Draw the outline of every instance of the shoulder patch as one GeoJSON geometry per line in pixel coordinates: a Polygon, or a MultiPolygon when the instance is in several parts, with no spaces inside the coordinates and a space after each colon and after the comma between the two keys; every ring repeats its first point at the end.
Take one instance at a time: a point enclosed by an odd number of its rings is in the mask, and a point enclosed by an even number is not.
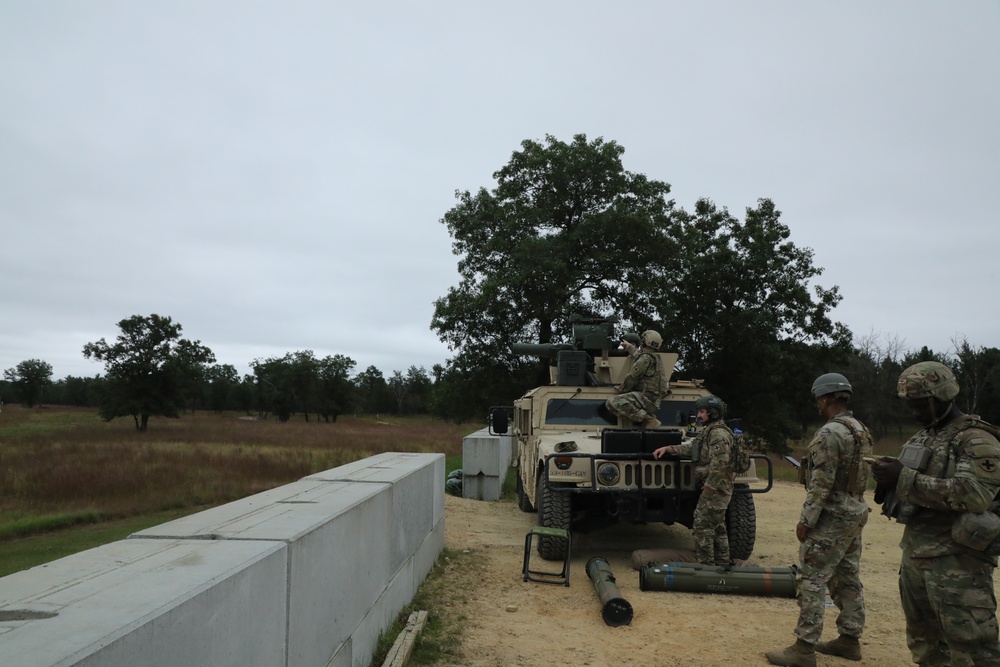
{"type": "Polygon", "coordinates": [[[976,459],[985,458],[1000,458],[1000,449],[993,443],[986,440],[972,440],[967,443],[965,448],[969,455],[976,459]]]}

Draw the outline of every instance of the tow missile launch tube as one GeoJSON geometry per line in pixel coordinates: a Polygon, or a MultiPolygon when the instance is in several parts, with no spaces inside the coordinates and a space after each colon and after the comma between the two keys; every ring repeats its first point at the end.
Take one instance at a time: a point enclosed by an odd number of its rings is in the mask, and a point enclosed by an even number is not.
{"type": "Polygon", "coordinates": [[[773,597],[794,597],[796,592],[796,579],[797,567],[757,567],[747,566],[727,567],[676,562],[672,563],[651,563],[640,570],[640,591],[669,591],[757,595],[773,597]]]}
{"type": "Polygon", "coordinates": [[[621,596],[620,591],[615,582],[615,578],[609,565],[606,560],[600,557],[594,557],[587,562],[586,569],[588,576],[593,582],[602,607],[602,618],[607,625],[614,627],[630,624],[633,616],[633,610],[631,604],[621,596]]]}

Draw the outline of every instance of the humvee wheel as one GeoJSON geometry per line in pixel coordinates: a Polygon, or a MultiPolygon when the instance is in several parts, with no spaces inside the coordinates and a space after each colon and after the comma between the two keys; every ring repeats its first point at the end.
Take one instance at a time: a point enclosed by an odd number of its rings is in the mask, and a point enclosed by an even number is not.
{"type": "MultiPolygon", "coordinates": [[[[551,490],[545,483],[543,477],[539,475],[537,483],[538,515],[538,524],[544,527],[570,529],[571,517],[571,499],[569,493],[561,493],[551,490]]],[[[539,536],[537,540],[537,550],[542,559],[558,561],[566,558],[568,546],[568,541],[562,538],[539,536]]]]}
{"type": "Polygon", "coordinates": [[[520,474],[520,469],[517,472],[516,488],[517,496],[517,504],[520,510],[524,512],[533,512],[535,509],[527,495],[524,489],[523,480],[520,474]]]}
{"type": "MultiPolygon", "coordinates": [[[[730,555],[732,559],[746,560],[750,558],[755,544],[756,524],[755,506],[752,493],[744,492],[733,492],[726,515],[726,524],[729,543],[730,555]]],[[[748,487],[745,485],[736,485],[737,489],[748,487]]]]}

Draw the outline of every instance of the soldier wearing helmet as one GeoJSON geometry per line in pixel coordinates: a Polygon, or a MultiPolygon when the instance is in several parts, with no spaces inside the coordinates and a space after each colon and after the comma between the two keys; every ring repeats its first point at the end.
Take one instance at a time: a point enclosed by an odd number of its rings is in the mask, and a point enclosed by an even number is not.
{"type": "Polygon", "coordinates": [[[605,401],[609,411],[625,420],[638,424],[642,429],[655,429],[661,424],[655,415],[663,397],[668,393],[667,381],[662,359],[658,353],[663,341],[659,333],[653,330],[648,330],[642,333],[638,346],[623,337],[621,345],[633,358],[632,367],[621,385],[615,385],[619,393],[605,401]]]}
{"type": "Polygon", "coordinates": [[[734,434],[724,422],[725,404],[716,396],[702,396],[695,404],[698,418],[704,426],[695,438],[679,445],[660,447],[653,452],[654,458],[659,459],[666,455],[689,457],[695,464],[695,477],[703,485],[694,513],[692,532],[695,544],[695,554],[698,562],[709,565],[732,565],[725,516],[734,488],[735,472],[732,461],[734,434]]]}
{"type": "Polygon", "coordinates": [[[905,525],[901,542],[902,560],[899,575],[899,589],[906,622],[907,642],[916,663],[930,665],[1000,665],[1000,654],[993,575],[999,551],[1000,520],[994,512],[1000,487],[1000,445],[996,428],[973,415],[966,415],[954,404],[960,388],[952,370],[937,361],[923,361],[906,368],[898,378],[897,393],[923,428],[903,445],[899,458],[880,457],[872,472],[879,486],[876,493],[898,501],[884,504],[883,511],[905,525]]]}
{"type": "Polygon", "coordinates": [[[868,519],[869,508],[863,497],[867,486],[869,473],[864,459],[872,455],[873,439],[867,427],[854,416],[847,406],[854,390],[847,378],[840,373],[825,373],[814,380],[811,392],[826,423],[816,431],[808,447],[808,453],[802,463],[805,475],[806,497],[795,532],[799,543],[798,603],[800,612],[794,632],[796,643],[785,649],[764,654],[771,663],[779,665],[816,665],[814,652],[861,660],[860,638],[865,624],[865,605],[859,573],[862,548],[862,530],[868,519]],[[820,643],[824,622],[826,589],[840,610],[837,620],[838,639],[820,643]]]}

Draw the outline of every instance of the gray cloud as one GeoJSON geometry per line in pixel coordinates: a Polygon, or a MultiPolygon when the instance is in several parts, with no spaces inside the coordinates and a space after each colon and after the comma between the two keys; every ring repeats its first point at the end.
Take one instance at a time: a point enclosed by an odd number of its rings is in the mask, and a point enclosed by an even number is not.
{"type": "Polygon", "coordinates": [[[859,335],[878,332],[944,351],[957,334],[977,345],[1000,346],[1000,324],[987,313],[1000,282],[990,252],[998,246],[1000,74],[1000,5],[982,0],[954,6],[923,0],[813,4],[788,1],[635,4],[618,7],[596,2],[509,3],[487,7],[455,1],[424,6],[312,2],[252,3],[218,0],[154,5],[106,1],[96,4],[5,3],[0,9],[0,302],[0,369],[32,357],[48,360],[58,377],[101,372],[79,354],[84,343],[116,334],[114,322],[134,314],[165,313],[242,372],[251,359],[305,349],[348,356],[386,372],[443,362],[449,353],[428,329],[434,301],[458,280],[442,215],[454,204],[454,190],[486,188],[522,140],[584,133],[620,142],[626,168],[671,183],[677,203],[687,208],[706,195],[739,215],[761,196],[774,199],[797,245],[813,248],[822,286],[839,285],[845,298],[833,315],[859,335]]]}

